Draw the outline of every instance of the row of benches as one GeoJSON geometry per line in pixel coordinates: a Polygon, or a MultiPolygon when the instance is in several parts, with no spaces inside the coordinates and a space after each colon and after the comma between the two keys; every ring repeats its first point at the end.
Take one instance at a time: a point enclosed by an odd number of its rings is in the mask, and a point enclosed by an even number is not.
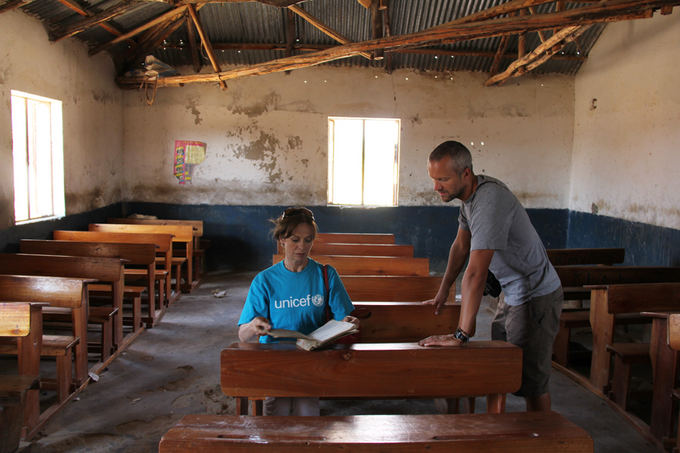
{"type": "MultiPolygon", "coordinates": [[[[395,246],[391,235],[361,235],[353,245],[351,234],[321,234],[312,249],[313,258],[337,269],[356,307],[355,314],[361,318],[361,343],[342,345],[312,353],[300,350],[289,344],[269,344],[236,343],[223,350],[221,356],[221,384],[224,394],[237,398],[237,416],[190,415],[185,417],[164,436],[160,444],[160,452],[201,451],[304,451],[308,450],[341,451],[382,451],[387,443],[391,451],[451,451],[525,451],[529,449],[565,451],[592,451],[593,444],[587,433],[557,414],[504,414],[505,394],[517,390],[521,382],[521,349],[503,342],[476,341],[459,348],[423,348],[412,342],[431,334],[452,332],[457,324],[460,308],[452,294],[443,311],[446,322],[420,301],[433,297],[442,279],[430,276],[427,259],[412,258],[412,246],[395,246]],[[288,417],[259,417],[262,399],[268,397],[375,398],[451,398],[486,396],[488,413],[420,416],[288,417]],[[382,254],[377,256],[355,255],[360,252],[382,254]],[[329,250],[337,255],[322,255],[329,250]],[[378,299],[383,302],[361,302],[378,299]]],[[[283,258],[279,255],[274,255],[274,264],[283,258]]]]}
{"type": "MultiPolygon", "coordinates": [[[[38,394],[30,389],[27,394],[23,419],[18,419],[26,437],[30,437],[60,408],[73,398],[147,327],[151,327],[159,321],[168,305],[178,298],[181,282],[187,292],[198,283],[193,276],[200,276],[200,254],[193,254],[193,247],[202,233],[202,221],[165,221],[160,225],[91,224],[88,231],[54,231],[54,240],[21,240],[19,254],[0,254],[0,300],[15,303],[40,301],[48,305],[32,304],[32,313],[39,307],[39,324],[33,321],[30,342],[3,335],[0,339],[0,354],[18,355],[18,374],[34,378],[40,375],[40,356],[56,357],[56,379],[40,378],[40,389],[56,388],[56,403],[41,412],[38,394]],[[43,333],[42,323],[66,327],[68,333],[49,335],[43,333]],[[97,345],[88,345],[88,327],[99,324],[97,345]],[[97,352],[96,365],[88,365],[88,352],[97,352]],[[173,257],[173,243],[183,246],[178,259],[173,257]],[[142,316],[143,301],[149,307],[146,316],[142,316]],[[171,273],[176,282],[174,294],[171,287],[171,273]],[[130,333],[124,337],[124,324],[130,333]],[[26,355],[30,343],[32,353],[26,355]]],[[[7,387],[16,390],[15,383],[4,375],[0,380],[0,396],[7,387]]]]}

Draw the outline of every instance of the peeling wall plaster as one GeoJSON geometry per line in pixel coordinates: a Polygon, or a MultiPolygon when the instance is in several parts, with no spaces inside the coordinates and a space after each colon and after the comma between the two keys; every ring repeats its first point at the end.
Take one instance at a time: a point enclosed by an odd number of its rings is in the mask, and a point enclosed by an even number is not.
{"type": "Polygon", "coordinates": [[[133,201],[159,201],[171,203],[269,204],[325,204],[327,180],[327,116],[389,117],[402,119],[400,177],[400,205],[436,205],[441,202],[433,192],[425,168],[426,155],[441,141],[453,138],[465,142],[472,150],[476,171],[501,178],[517,193],[528,207],[562,208],[566,203],[573,123],[573,78],[560,76],[533,78],[513,81],[501,88],[484,88],[485,74],[460,73],[452,80],[429,73],[397,71],[390,75],[376,69],[316,68],[231,81],[227,91],[220,90],[216,85],[195,85],[172,89],[159,89],[154,106],[146,106],[139,92],[124,92],[125,112],[124,162],[129,171],[125,174],[123,199],[133,201]],[[180,188],[172,174],[172,151],[175,139],[201,140],[208,144],[206,161],[194,167],[192,183],[180,188]]]}
{"type": "Polygon", "coordinates": [[[677,176],[680,166],[680,91],[676,67],[680,57],[680,16],[676,15],[656,16],[652,19],[609,24],[605,30],[576,78],[574,146],[569,209],[665,227],[680,229],[680,180],[677,176]]]}
{"type": "Polygon", "coordinates": [[[2,54],[0,63],[0,153],[4,164],[0,173],[0,229],[13,225],[13,181],[10,105],[10,90],[14,89],[55,99],[61,100],[63,116],[66,213],[73,214],[100,208],[120,201],[122,177],[122,94],[112,79],[114,69],[109,57],[104,54],[89,58],[86,45],[76,40],[67,40],[51,44],[41,23],[16,10],[0,14],[0,47],[2,54]]]}

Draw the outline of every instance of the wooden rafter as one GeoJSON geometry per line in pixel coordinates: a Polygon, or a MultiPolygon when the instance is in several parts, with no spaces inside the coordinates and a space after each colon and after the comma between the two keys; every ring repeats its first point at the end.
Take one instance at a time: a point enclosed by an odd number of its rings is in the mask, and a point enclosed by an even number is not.
{"type": "Polygon", "coordinates": [[[285,30],[286,42],[286,51],[285,55],[289,57],[294,55],[294,49],[296,42],[295,16],[291,10],[286,10],[284,13],[285,19],[284,26],[285,30]]]}
{"type": "Polygon", "coordinates": [[[193,67],[195,73],[199,73],[202,65],[198,47],[196,41],[195,33],[195,29],[193,25],[193,21],[190,16],[187,16],[186,21],[188,40],[189,50],[191,54],[193,67]]]}
{"type": "MultiPolygon", "coordinates": [[[[370,7],[371,17],[371,23],[372,39],[379,39],[384,36],[383,23],[383,10],[379,9],[379,2],[376,0],[372,2],[370,7]]],[[[384,57],[384,53],[383,49],[378,49],[373,52],[373,58],[377,60],[382,60],[384,57]]]]}
{"type": "MultiPolygon", "coordinates": [[[[539,37],[539,38],[542,43],[546,41],[546,38],[544,32],[540,30],[538,30],[537,33],[539,37]]],[[[533,7],[529,7],[527,8],[530,14],[535,15],[536,13],[534,8],[533,7]]]]}
{"type": "MultiPolygon", "coordinates": [[[[210,41],[200,22],[194,5],[188,5],[187,9],[192,19],[201,40],[203,46],[206,51],[208,58],[211,63],[213,68],[216,73],[220,73],[221,69],[216,57],[210,41]]],[[[227,85],[225,81],[221,80],[218,82],[222,89],[227,89],[227,85]]]]}
{"type": "MultiPolygon", "coordinates": [[[[62,4],[73,11],[82,16],[87,17],[92,17],[95,13],[88,10],[82,8],[72,0],[57,0],[62,4]]],[[[113,26],[113,25],[102,22],[97,25],[110,33],[115,36],[119,36],[123,33],[113,26]]]]}
{"type": "MultiPolygon", "coordinates": [[[[101,24],[125,13],[143,4],[140,0],[123,0],[122,2],[112,7],[93,15],[87,17],[59,31],[55,31],[51,33],[50,39],[56,41],[73,36],[84,31],[101,24]]],[[[118,35],[119,37],[123,35],[118,35]]]]}
{"type": "Polygon", "coordinates": [[[122,41],[137,35],[159,24],[175,18],[184,14],[187,7],[185,6],[180,6],[169,11],[146,23],[105,43],[101,44],[90,50],[89,54],[94,55],[102,51],[110,48],[116,44],[122,41]]]}
{"type": "Polygon", "coordinates": [[[139,43],[133,48],[128,53],[125,58],[129,65],[133,62],[140,60],[144,60],[147,54],[151,54],[157,48],[174,32],[185,23],[185,16],[180,16],[159,24],[145,32],[143,36],[139,39],[139,43]]]}
{"type": "MultiPolygon", "coordinates": [[[[296,5],[292,5],[288,7],[288,9],[301,17],[323,33],[342,44],[347,44],[351,42],[350,40],[335,30],[329,27],[324,24],[314,16],[296,5]]],[[[359,54],[370,60],[372,55],[364,52],[359,54]]]]}
{"type": "Polygon", "coordinates": [[[497,50],[494,55],[493,61],[491,66],[490,73],[494,76],[498,71],[500,64],[501,60],[507,49],[509,43],[510,37],[509,35],[502,36],[497,50]]]}
{"type": "Polygon", "coordinates": [[[25,5],[31,2],[33,0],[10,0],[0,6],[0,14],[20,7],[25,5]]]}
{"type": "MultiPolygon", "coordinates": [[[[176,76],[159,78],[157,86],[177,86],[184,83],[204,83],[302,68],[356,55],[360,52],[372,51],[376,49],[393,49],[429,46],[445,41],[454,42],[542,30],[553,28],[636,19],[649,16],[649,12],[667,6],[674,6],[680,4],[680,0],[606,0],[586,6],[553,13],[491,19],[465,23],[446,24],[433,28],[410,34],[387,37],[381,39],[348,44],[304,55],[300,55],[233,69],[216,74],[200,74],[189,76],[176,76]]],[[[121,85],[138,86],[140,79],[133,77],[117,78],[121,85]]]]}
{"type": "Polygon", "coordinates": [[[505,71],[490,78],[485,83],[486,87],[496,84],[501,84],[511,77],[516,77],[532,70],[549,59],[553,55],[561,50],[567,44],[586,31],[589,26],[577,26],[564,27],[532,51],[509,65],[505,71]]]}

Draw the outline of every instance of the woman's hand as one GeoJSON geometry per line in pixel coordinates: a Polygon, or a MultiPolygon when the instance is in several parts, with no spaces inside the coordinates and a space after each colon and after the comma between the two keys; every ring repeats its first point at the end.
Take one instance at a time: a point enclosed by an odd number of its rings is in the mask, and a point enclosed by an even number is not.
{"type": "Polygon", "coordinates": [[[430,347],[435,346],[462,346],[462,341],[455,338],[453,334],[447,334],[445,335],[434,335],[421,340],[418,342],[420,346],[430,347]]]}
{"type": "Polygon", "coordinates": [[[360,327],[360,323],[359,319],[353,316],[351,316],[349,315],[344,318],[343,317],[343,321],[353,323],[358,330],[360,327]]]}
{"type": "Polygon", "coordinates": [[[243,324],[239,327],[238,334],[240,342],[248,342],[254,335],[261,336],[267,335],[271,328],[271,324],[266,318],[262,317],[257,317],[248,323],[243,324]]]}

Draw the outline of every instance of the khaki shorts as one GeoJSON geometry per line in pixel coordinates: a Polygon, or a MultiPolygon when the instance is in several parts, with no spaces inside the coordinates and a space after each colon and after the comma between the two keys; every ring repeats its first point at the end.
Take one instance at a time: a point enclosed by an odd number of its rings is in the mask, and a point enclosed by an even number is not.
{"type": "Polygon", "coordinates": [[[523,352],[522,375],[522,384],[519,391],[515,395],[526,397],[537,397],[549,391],[548,384],[551,371],[551,359],[554,340],[559,328],[559,321],[563,299],[563,292],[560,288],[552,293],[534,298],[518,306],[509,306],[500,300],[492,325],[492,339],[506,341],[522,348],[523,352]]]}

